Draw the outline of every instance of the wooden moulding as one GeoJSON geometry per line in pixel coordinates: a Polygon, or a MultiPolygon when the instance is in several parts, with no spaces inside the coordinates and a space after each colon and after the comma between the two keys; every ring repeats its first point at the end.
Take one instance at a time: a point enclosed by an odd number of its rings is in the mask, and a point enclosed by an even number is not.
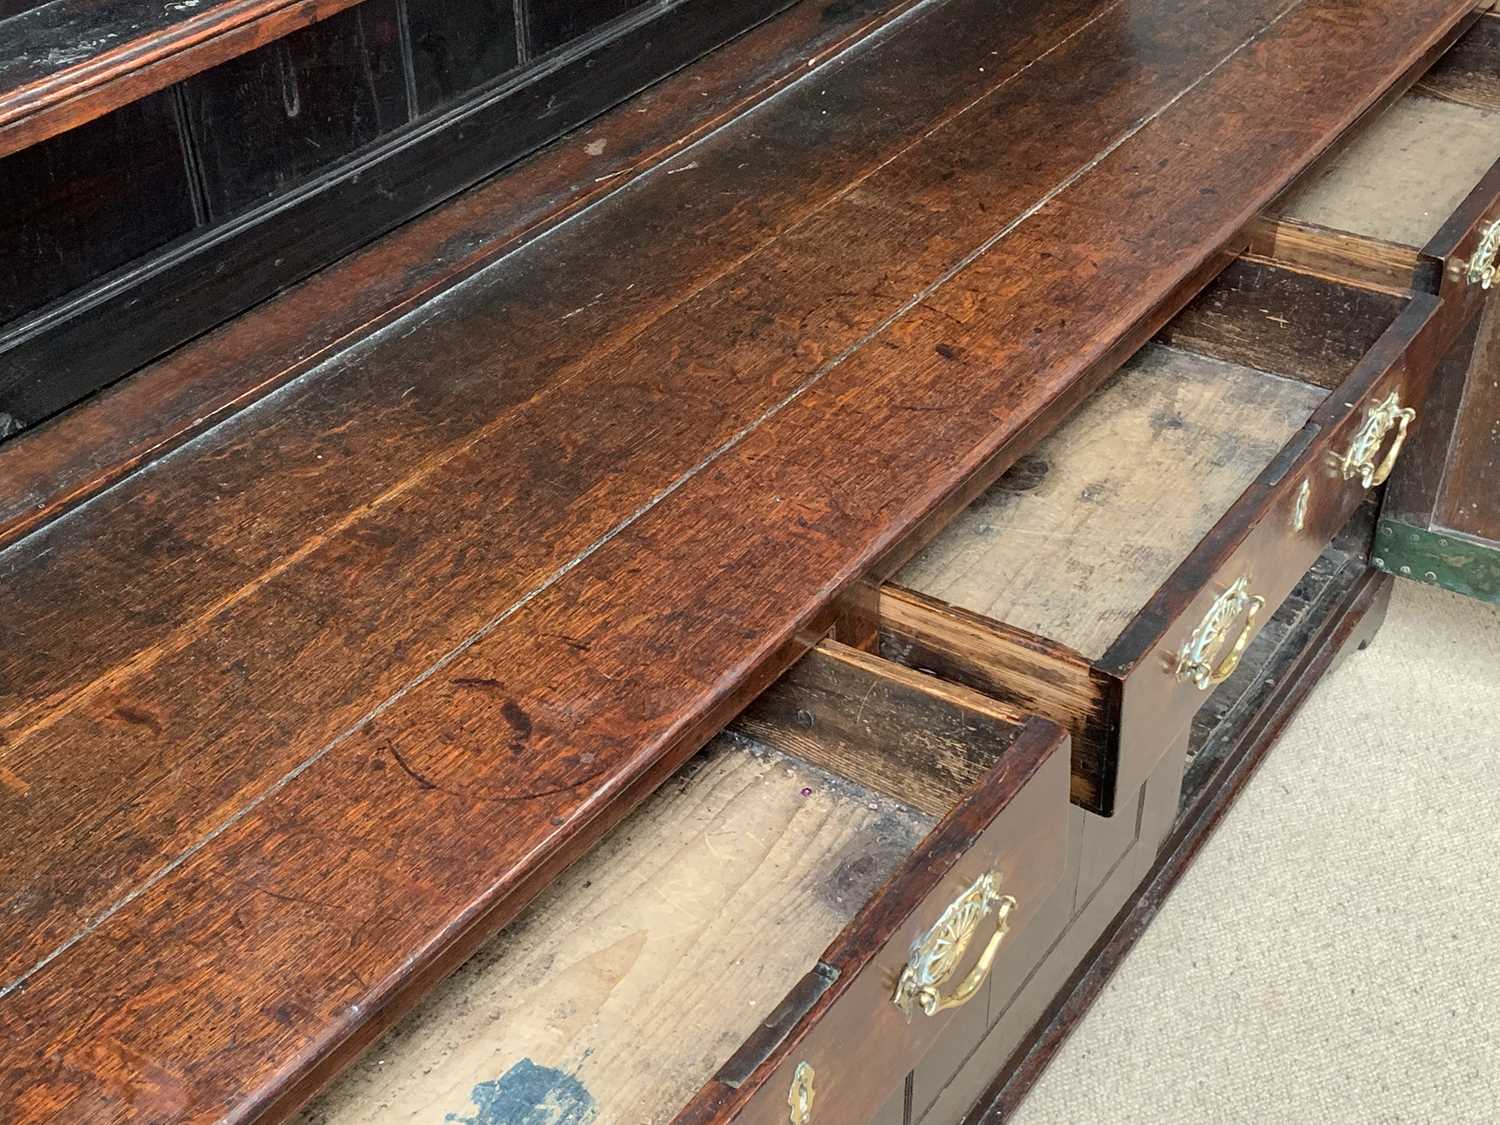
{"type": "Polygon", "coordinates": [[[985,693],[1023,712],[1041,715],[1068,729],[1073,738],[1071,795],[1075,803],[1096,807],[1101,790],[1113,784],[1112,744],[1119,703],[1119,683],[1096,671],[1085,657],[1070,649],[891,583],[880,590],[880,651],[887,658],[985,693]]]}
{"type": "MultiPolygon", "coordinates": [[[[108,18],[99,16],[100,5],[89,0],[60,0],[0,22],[0,33],[23,36],[19,52],[0,65],[0,157],[97,118],[107,112],[353,6],[361,0],[229,0],[200,9],[133,0],[111,4],[108,18]],[[81,50],[79,43],[97,44],[81,50]]],[[[17,49],[12,39],[6,50],[17,49]]]]}

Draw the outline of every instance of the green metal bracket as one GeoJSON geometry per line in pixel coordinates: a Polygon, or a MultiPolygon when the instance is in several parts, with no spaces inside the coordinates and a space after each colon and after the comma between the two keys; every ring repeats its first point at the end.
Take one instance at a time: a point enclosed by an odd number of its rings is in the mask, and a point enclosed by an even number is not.
{"type": "Polygon", "coordinates": [[[1397,576],[1441,587],[1483,601],[1500,604],[1500,547],[1449,532],[1440,533],[1393,520],[1381,519],[1378,524],[1371,562],[1375,567],[1397,576]]]}

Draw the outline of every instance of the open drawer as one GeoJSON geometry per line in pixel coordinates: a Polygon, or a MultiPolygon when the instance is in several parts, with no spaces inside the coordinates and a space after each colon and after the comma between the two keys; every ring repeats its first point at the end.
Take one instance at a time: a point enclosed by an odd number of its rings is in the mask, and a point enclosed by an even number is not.
{"type": "Polygon", "coordinates": [[[1424,294],[1399,295],[1244,260],[1235,263],[1093,397],[913,557],[879,593],[881,654],[980,690],[1067,726],[1074,734],[1072,800],[1098,813],[1112,814],[1118,795],[1135,791],[1217,684],[1232,672],[1244,648],[1359,504],[1388,475],[1427,391],[1438,298],[1424,294]]]}
{"type": "Polygon", "coordinates": [[[1391,573],[1500,603],[1500,428],[1500,337],[1494,292],[1500,291],[1500,16],[1486,14],[1408,94],[1359,128],[1342,150],[1311,169],[1253,233],[1252,248],[1263,257],[1329,273],[1441,294],[1445,304],[1437,348],[1442,354],[1434,394],[1385,495],[1373,560],[1391,573]]]}
{"type": "Polygon", "coordinates": [[[825,641],[758,700],[731,731],[713,741],[396,1028],[304,1116],[310,1122],[428,1119],[479,1121],[555,1120],[636,1125],[667,1121],[868,1122],[893,1094],[966,997],[983,1006],[991,983],[1031,968],[1011,961],[1004,935],[1024,930],[1061,876],[1067,857],[1067,736],[1055,725],[864,653],[825,641]],[[805,1100],[817,1113],[795,1116],[805,1100]]]}
{"type": "Polygon", "coordinates": [[[1343,275],[1359,275],[1377,284],[1439,292],[1456,304],[1480,299],[1486,288],[1484,273],[1496,266],[1494,242],[1480,248],[1485,233],[1500,216],[1500,17],[1486,14],[1411,91],[1357,127],[1338,149],[1308,170],[1272,208],[1254,236],[1251,250],[1266,257],[1343,275]]]}

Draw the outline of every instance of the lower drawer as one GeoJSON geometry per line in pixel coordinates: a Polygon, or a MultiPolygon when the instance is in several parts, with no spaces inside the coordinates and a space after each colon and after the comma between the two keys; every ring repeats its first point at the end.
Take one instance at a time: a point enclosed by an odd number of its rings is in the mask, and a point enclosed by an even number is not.
{"type": "Polygon", "coordinates": [[[1391,292],[1243,259],[1233,265],[1116,376],[900,569],[878,598],[881,653],[1056,720],[1074,733],[1072,800],[1100,814],[1113,814],[1119,795],[1135,792],[1217,684],[1230,675],[1245,647],[1340,527],[1389,473],[1428,391],[1440,299],[1430,294],[1391,292]]]}
{"type": "Polygon", "coordinates": [[[818,647],[432,996],[305,1113],[308,1123],[410,1120],[612,1122],[628,1125],[670,1121],[868,1123],[903,1089],[905,1077],[967,998],[986,1003],[991,975],[1015,974],[1007,944],[1030,927],[1066,865],[1068,753],[1065,732],[979,695],[830,642],[818,647]]]}

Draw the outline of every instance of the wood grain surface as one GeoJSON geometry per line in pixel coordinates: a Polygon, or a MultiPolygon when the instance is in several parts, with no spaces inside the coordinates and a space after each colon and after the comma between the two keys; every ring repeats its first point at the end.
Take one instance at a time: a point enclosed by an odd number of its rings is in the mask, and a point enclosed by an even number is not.
{"type": "Polygon", "coordinates": [[[937,818],[943,815],[994,766],[1016,735],[1026,713],[966,687],[944,681],[832,641],[823,642],[765,692],[737,719],[734,727],[782,751],[841,774],[937,818]]]}
{"type": "Polygon", "coordinates": [[[1484,109],[1500,110],[1500,68],[1496,65],[1500,57],[1500,16],[1492,11],[1485,14],[1429,74],[1422,79],[1417,88],[1422,94],[1484,109]]]}
{"type": "Polygon", "coordinates": [[[1071,734],[1071,797],[1074,803],[1093,809],[1103,808],[1117,772],[1119,683],[1097,671],[1086,657],[1062,645],[889,583],[880,588],[878,603],[878,650],[886,658],[967,686],[1064,726],[1071,734]]]}
{"type": "Polygon", "coordinates": [[[534,891],[528,875],[578,854],[643,779],[683,759],[745,702],[739,692],[802,645],[797,631],[930,510],[1055,406],[1098,385],[1115,341],[1217,252],[1392,81],[1469,13],[1467,3],[1155,0],[1018,6],[1008,21],[981,21],[958,0],[921,7],[867,49],[807,76],[755,114],[722,128],[617,198],[588,212],[0,556],[9,605],[0,660],[6,846],[0,876],[16,907],[0,923],[3,1114],[14,1120],[245,1117],[288,1104],[412,1000],[409,988],[454,945],[504,924],[534,891]],[[966,68],[932,46],[957,40],[979,56],[966,68]]]}
{"type": "MultiPolygon", "coordinates": [[[[1006,755],[961,799],[827,949],[818,970],[825,983],[800,1012],[725,1065],[675,1117],[675,1125],[736,1121],[744,1125],[783,1125],[788,1116],[787,1095],[796,1066],[804,1060],[814,1067],[826,1119],[865,1123],[875,1115],[963,1008],[949,1008],[929,1016],[917,1011],[909,1021],[892,1000],[893,984],[909,961],[913,946],[981,875],[990,873],[1015,900],[1006,941],[1031,929],[1068,867],[1067,741],[1057,726],[1030,718],[1006,755]]],[[[1024,970],[1002,941],[989,976],[992,981],[1024,970]]],[[[959,972],[978,958],[977,941],[964,951],[959,972]]]]}
{"type": "MultiPolygon", "coordinates": [[[[1294,250],[1290,269],[1251,255],[1231,265],[1158,334],[1157,339],[1175,348],[1241,366],[1294,378],[1332,391],[1344,381],[1402,311],[1411,286],[1394,291],[1382,285],[1374,289],[1347,276],[1361,272],[1341,264],[1332,271],[1346,276],[1342,281],[1307,269],[1344,250],[1345,241],[1320,242],[1322,252],[1312,251],[1302,261],[1294,250]]],[[[1278,239],[1271,248],[1280,250],[1285,245],[1278,239]]],[[[1360,260],[1339,258],[1340,263],[1360,260]]]]}
{"type": "Polygon", "coordinates": [[[1492,295],[1478,317],[1470,370],[1465,385],[1449,461],[1444,474],[1442,495],[1435,514],[1435,523],[1500,545],[1500,503],[1496,503],[1500,482],[1500,390],[1500,304],[1492,295]]]}
{"type": "MultiPolygon", "coordinates": [[[[0,335],[0,408],[27,430],[530,153],[754,26],[793,0],[691,0],[647,5],[548,56],[456,95],[462,103],[408,122],[407,101],[419,102],[428,56],[409,40],[420,32],[424,49],[434,46],[431,26],[405,27],[392,0],[369,0],[183,81],[158,96],[182,105],[200,225],[190,233],[119,267],[102,246],[72,291],[8,324],[0,335]]],[[[169,205],[170,184],[124,180],[111,201],[143,227],[157,209],[169,205]]],[[[869,14],[865,2],[837,10],[832,21],[803,18],[800,25],[830,31],[869,14]]],[[[484,35],[483,23],[465,25],[463,10],[445,7],[467,42],[484,35]]],[[[19,289],[52,290],[52,283],[22,280],[19,289]]]]}

